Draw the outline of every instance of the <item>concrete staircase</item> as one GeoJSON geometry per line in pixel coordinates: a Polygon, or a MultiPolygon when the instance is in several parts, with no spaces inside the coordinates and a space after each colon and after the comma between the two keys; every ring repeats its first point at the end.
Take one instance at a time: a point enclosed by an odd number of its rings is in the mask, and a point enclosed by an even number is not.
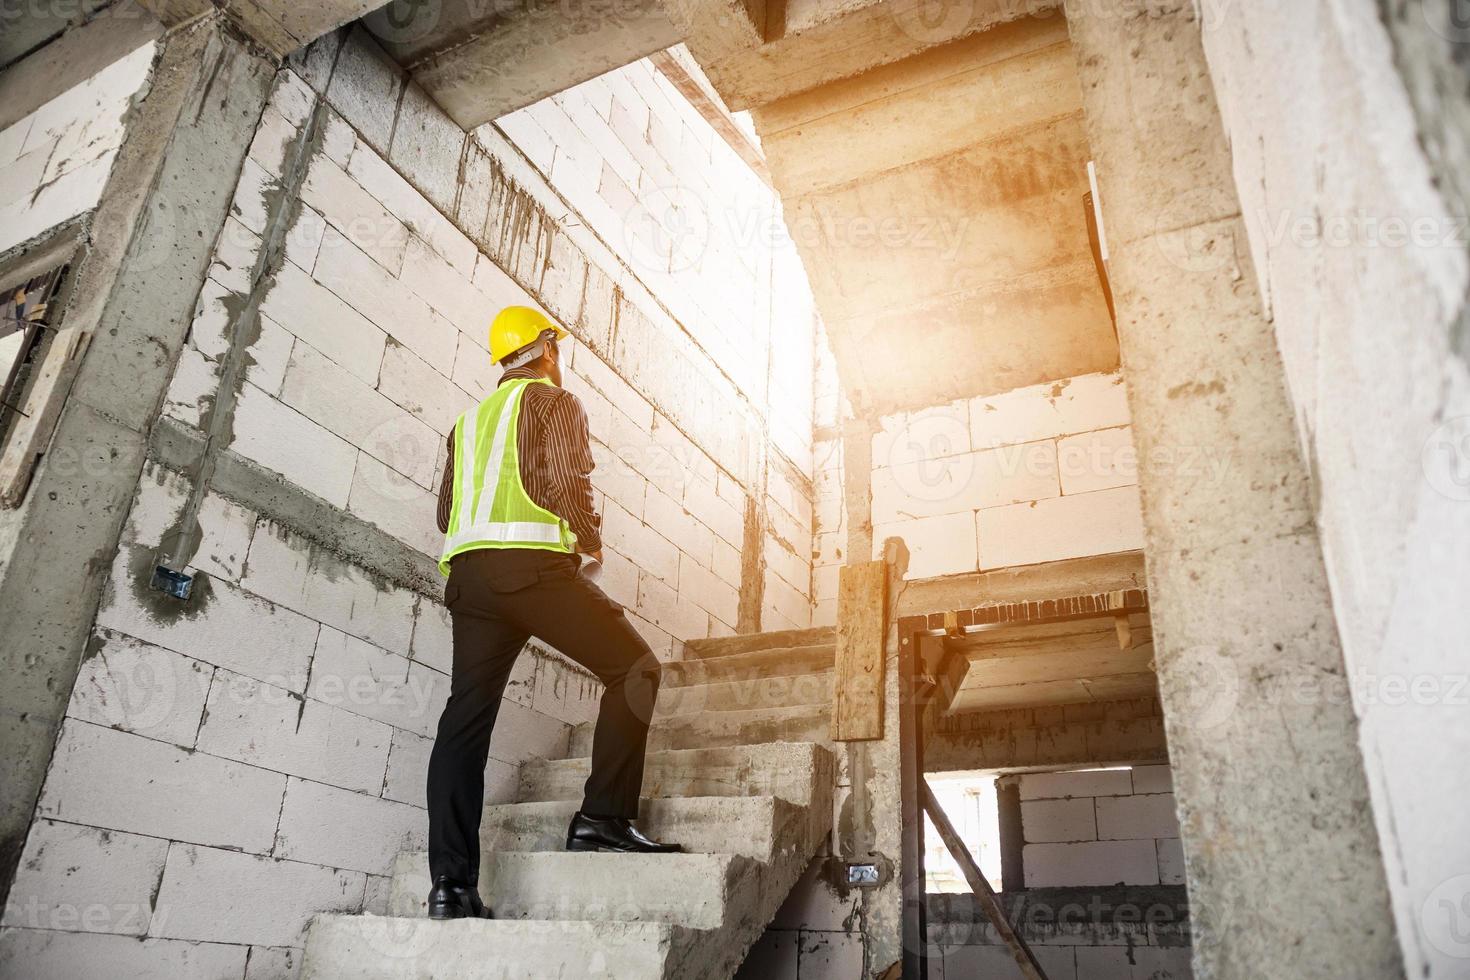
{"type": "Polygon", "coordinates": [[[584,978],[717,980],[731,978],[831,831],[834,761],[824,743],[828,736],[834,643],[831,628],[696,641],[687,646],[687,660],[666,665],[647,760],[640,824],[651,836],[684,844],[687,853],[671,855],[564,853],[564,836],[588,773],[592,726],[574,731],[568,758],[530,761],[522,767],[517,803],[487,806],[482,831],[481,893],[497,914],[496,920],[433,922],[423,916],[429,880],[425,853],[401,853],[393,869],[389,916],[319,915],[308,930],[302,980],[350,977],[377,980],[584,978]]]}

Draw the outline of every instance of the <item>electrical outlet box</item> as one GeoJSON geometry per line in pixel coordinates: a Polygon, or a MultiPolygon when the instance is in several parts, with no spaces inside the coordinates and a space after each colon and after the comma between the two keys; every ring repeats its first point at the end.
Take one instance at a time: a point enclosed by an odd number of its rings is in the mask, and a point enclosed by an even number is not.
{"type": "Polygon", "coordinates": [[[880,878],[879,867],[875,864],[848,864],[846,868],[848,885],[860,887],[875,887],[879,884],[880,878]]]}

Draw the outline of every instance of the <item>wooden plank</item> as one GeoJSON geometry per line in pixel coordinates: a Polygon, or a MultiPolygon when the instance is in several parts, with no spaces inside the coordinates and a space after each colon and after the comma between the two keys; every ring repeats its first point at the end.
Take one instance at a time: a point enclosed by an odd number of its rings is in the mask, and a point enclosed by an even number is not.
{"type": "Polygon", "coordinates": [[[844,566],[840,568],[833,706],[831,732],[833,741],[873,740],[882,737],[883,725],[887,591],[887,565],[882,560],[844,566]]]}
{"type": "Polygon", "coordinates": [[[950,822],[926,780],[920,779],[920,789],[924,807],[941,838],[960,868],[983,910],[1008,948],[1024,980],[1047,980],[1046,976],[1023,937],[1015,930],[1007,919],[997,896],[950,822]]]}

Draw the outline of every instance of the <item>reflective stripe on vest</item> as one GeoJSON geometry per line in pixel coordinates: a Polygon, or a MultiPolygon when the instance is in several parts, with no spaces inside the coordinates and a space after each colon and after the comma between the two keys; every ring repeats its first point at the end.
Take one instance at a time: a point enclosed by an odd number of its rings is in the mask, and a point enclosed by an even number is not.
{"type": "Polygon", "coordinates": [[[518,379],[502,384],[494,393],[459,418],[455,425],[453,485],[449,525],[439,566],[442,574],[449,575],[449,560],[461,552],[482,548],[527,548],[571,553],[575,548],[575,537],[564,519],[534,502],[526,492],[520,473],[517,434],[524,389],[531,384],[551,384],[543,379],[518,379]]]}

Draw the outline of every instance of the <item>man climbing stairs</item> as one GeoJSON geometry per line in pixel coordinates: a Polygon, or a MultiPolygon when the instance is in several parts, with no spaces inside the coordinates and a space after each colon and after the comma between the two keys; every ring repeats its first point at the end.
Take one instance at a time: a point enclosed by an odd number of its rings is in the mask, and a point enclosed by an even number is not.
{"type": "Polygon", "coordinates": [[[521,768],[517,803],[487,806],[482,829],[481,893],[498,918],[430,922],[423,903],[430,886],[425,853],[402,853],[394,864],[388,916],[320,915],[307,933],[303,980],[352,976],[373,980],[427,980],[431,978],[731,978],[831,831],[835,773],[828,738],[835,637],[832,629],[812,629],[693,641],[686,647],[686,660],[666,665],[645,768],[640,824],[651,836],[684,845],[683,854],[565,853],[565,833],[590,768],[591,727],[574,731],[568,758],[530,761],[521,768]]]}

